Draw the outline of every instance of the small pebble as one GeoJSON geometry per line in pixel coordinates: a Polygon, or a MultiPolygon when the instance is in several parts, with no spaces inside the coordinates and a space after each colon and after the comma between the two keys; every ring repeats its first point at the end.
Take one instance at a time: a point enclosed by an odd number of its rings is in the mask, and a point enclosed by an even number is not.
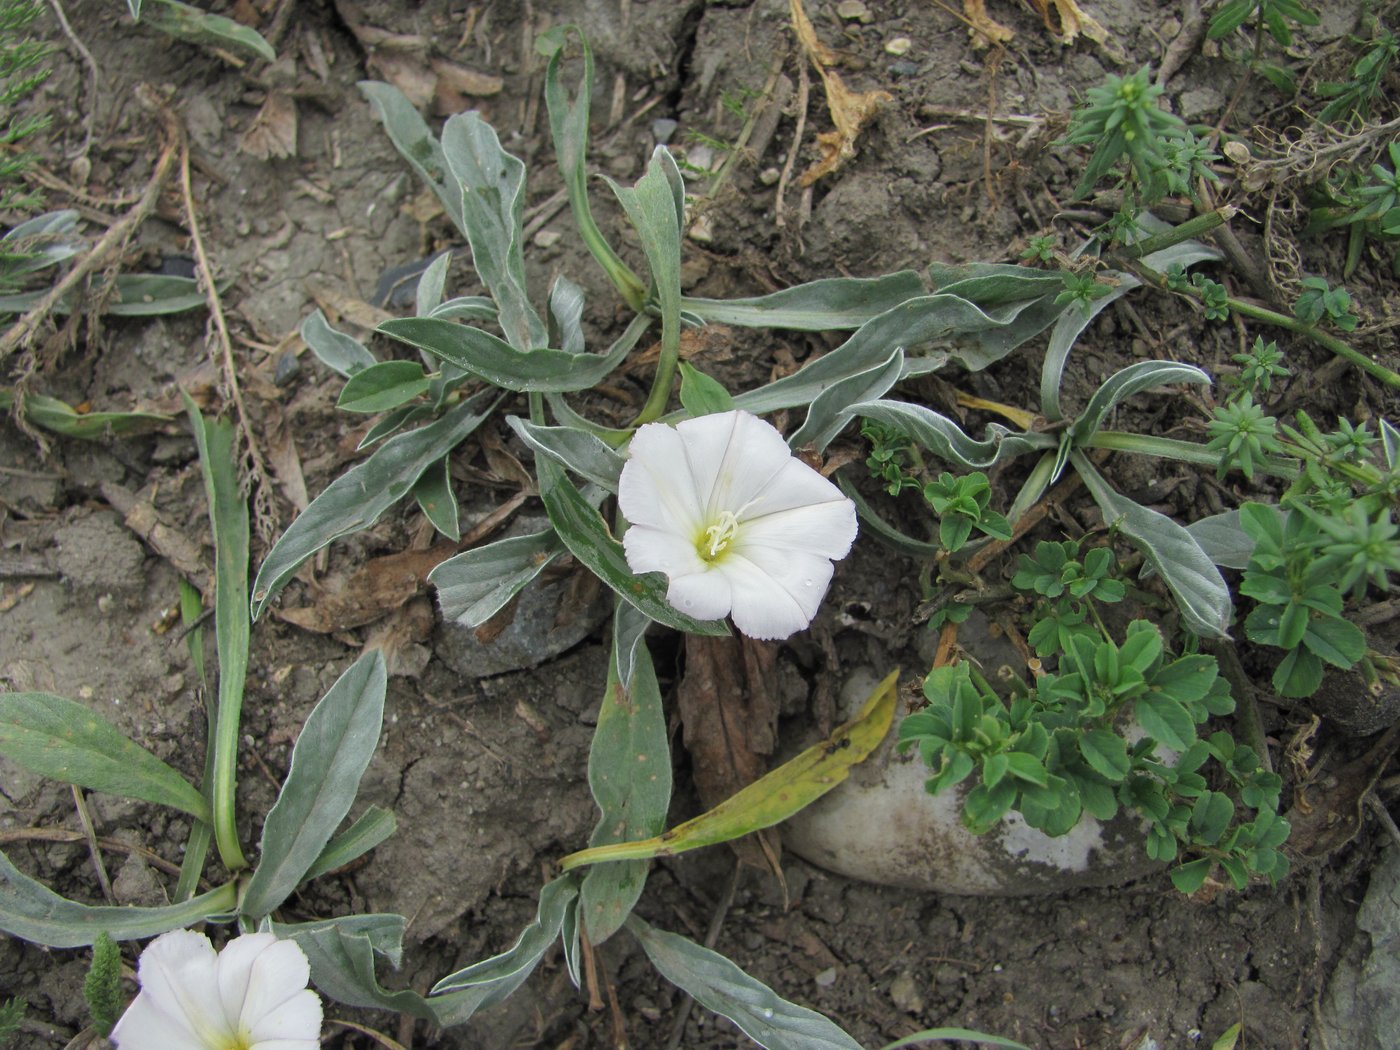
{"type": "Polygon", "coordinates": [[[840,18],[850,21],[859,21],[864,24],[870,23],[874,19],[865,3],[860,0],[842,0],[837,6],[837,13],[840,18]]]}
{"type": "Polygon", "coordinates": [[[713,240],[713,228],[712,223],[708,215],[701,215],[691,226],[687,235],[694,241],[701,244],[710,244],[713,240]]]}
{"type": "Polygon", "coordinates": [[[898,57],[907,54],[912,47],[912,39],[902,36],[891,39],[885,44],[884,49],[888,54],[898,57]]]}
{"type": "Polygon", "coordinates": [[[536,233],[532,239],[535,246],[543,249],[551,247],[555,244],[562,238],[562,234],[556,231],[547,229],[542,229],[536,233]]]}
{"type": "Polygon", "coordinates": [[[777,183],[781,176],[780,170],[776,167],[769,167],[760,172],[758,177],[761,184],[765,186],[771,186],[777,183]]]}
{"type": "Polygon", "coordinates": [[[814,980],[818,987],[825,988],[830,988],[836,983],[837,977],[837,969],[834,967],[830,967],[815,975],[814,980]]]}
{"type": "Polygon", "coordinates": [[[668,118],[658,118],[651,124],[651,132],[656,142],[663,145],[669,143],[678,127],[678,121],[668,118]]]}
{"type": "Polygon", "coordinates": [[[892,63],[889,68],[892,75],[897,76],[912,76],[920,73],[920,67],[919,63],[905,59],[900,60],[892,63]]]}
{"type": "Polygon", "coordinates": [[[285,387],[297,378],[301,370],[300,362],[296,354],[289,350],[285,350],[277,356],[275,368],[274,379],[275,386],[285,387]]]}
{"type": "Polygon", "coordinates": [[[912,975],[906,971],[898,975],[891,984],[889,992],[891,1000],[896,1007],[908,1013],[916,1015],[921,1014],[925,1007],[924,997],[919,993],[916,983],[912,975]]]}
{"type": "Polygon", "coordinates": [[[1232,163],[1239,165],[1247,163],[1251,158],[1250,150],[1246,144],[1237,140],[1229,140],[1222,147],[1222,152],[1232,163]]]}

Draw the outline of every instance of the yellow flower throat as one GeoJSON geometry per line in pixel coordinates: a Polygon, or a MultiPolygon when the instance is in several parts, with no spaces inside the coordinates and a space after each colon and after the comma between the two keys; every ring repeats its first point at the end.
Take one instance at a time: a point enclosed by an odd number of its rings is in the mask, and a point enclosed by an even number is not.
{"type": "Polygon", "coordinates": [[[726,510],[721,512],[717,521],[705,529],[701,540],[696,546],[703,560],[713,562],[720,557],[737,535],[739,527],[738,519],[734,513],[726,510]]]}

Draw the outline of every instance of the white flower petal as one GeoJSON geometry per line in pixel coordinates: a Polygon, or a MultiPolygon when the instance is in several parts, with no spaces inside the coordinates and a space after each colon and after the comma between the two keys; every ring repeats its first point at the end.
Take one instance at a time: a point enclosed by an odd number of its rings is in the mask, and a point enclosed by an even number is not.
{"type": "Polygon", "coordinates": [[[157,937],[142,953],[137,968],[142,993],[158,1011],[181,1019],[202,1041],[199,1045],[217,1046],[215,1040],[230,1033],[216,981],[217,954],[206,936],[187,930],[175,930],[157,937]]]}
{"type": "Polygon", "coordinates": [[[789,458],[783,469],[771,477],[747,508],[741,517],[745,521],[788,510],[826,503],[850,503],[837,487],[818,472],[796,458],[789,458]]]}
{"type": "Polygon", "coordinates": [[[319,1036],[314,1039],[272,1039],[260,1041],[251,1045],[248,1050],[319,1050],[320,1042],[319,1036]]]}
{"type": "Polygon", "coordinates": [[[702,509],[696,484],[690,473],[684,443],[675,429],[664,424],[655,423],[643,426],[632,437],[627,460],[619,478],[619,506],[628,523],[691,535],[702,527],[702,509]]]}
{"type": "MultiPolygon", "coordinates": [[[[246,968],[245,992],[238,1016],[238,1031],[256,1033],[262,1030],[264,1019],[275,1014],[289,1000],[305,991],[309,980],[309,963],[303,951],[294,941],[277,939],[273,934],[254,935],[237,938],[227,946],[220,957],[221,972],[226,957],[239,942],[258,937],[258,941],[231,960],[235,967],[246,968]]],[[[308,1034],[301,1030],[282,1032],[273,1029],[266,1037],[306,1038],[308,1034]]],[[[314,1034],[319,1034],[319,1000],[317,1000],[317,1019],[314,1034]]]]}
{"type": "Polygon", "coordinates": [[[242,1017],[254,965],[259,955],[277,942],[276,935],[269,933],[255,933],[237,937],[229,941],[219,954],[217,964],[217,985],[225,1017],[231,1029],[237,1030],[242,1017]]]}
{"type": "Polygon", "coordinates": [[[173,1047],[198,1048],[205,1045],[181,1014],[173,1016],[157,1007],[146,993],[140,992],[128,1007],[112,1030],[110,1040],[121,1050],[169,1050],[173,1047]]]}
{"type": "Polygon", "coordinates": [[[816,613],[829,585],[833,570],[831,563],[824,558],[799,552],[765,551],[755,552],[761,560],[757,561],[736,552],[731,554],[720,563],[721,571],[731,584],[734,624],[744,635],[761,640],[781,640],[808,626],[816,613]]]}
{"type": "MultiPolygon", "coordinates": [[[[322,1022],[322,1005],[316,993],[303,987],[274,1008],[257,1017],[248,1029],[253,1046],[249,1049],[262,1048],[268,1043],[290,1042],[294,1045],[304,1041],[310,1048],[318,1045],[322,1022]]],[[[293,942],[281,942],[294,946],[293,942]]]]}
{"type": "Polygon", "coordinates": [[[672,532],[633,524],[624,535],[623,544],[629,568],[635,573],[659,571],[666,573],[669,578],[707,571],[708,566],[700,556],[692,540],[672,532]]]}
{"type": "Polygon", "coordinates": [[[843,498],[838,502],[828,502],[796,507],[744,521],[739,528],[734,544],[735,549],[742,553],[758,547],[800,551],[838,561],[848,554],[857,532],[856,508],[850,500],[843,498]]]}
{"type": "Polygon", "coordinates": [[[672,579],[666,597],[671,605],[690,616],[700,619],[717,619],[729,614],[733,603],[731,584],[727,574],[712,567],[708,571],[680,576],[672,579]]]}
{"type": "Polygon", "coordinates": [[[707,521],[725,510],[737,514],[764,491],[769,482],[792,461],[791,451],[776,428],[747,412],[737,410],[683,421],[676,427],[683,439],[690,468],[707,521]]]}

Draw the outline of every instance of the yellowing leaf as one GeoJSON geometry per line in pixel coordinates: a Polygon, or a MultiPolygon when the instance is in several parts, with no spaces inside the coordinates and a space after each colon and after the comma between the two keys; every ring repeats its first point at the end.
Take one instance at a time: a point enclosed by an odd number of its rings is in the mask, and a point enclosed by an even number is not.
{"type": "Polygon", "coordinates": [[[876,687],[854,719],[836,728],[826,740],[811,747],[705,813],[650,839],[596,847],[571,854],[559,863],[563,872],[588,864],[669,856],[699,847],[726,842],[782,822],[834,788],[848,777],[851,767],[864,759],[883,740],[892,722],[896,703],[898,671],[892,672],[876,687]]]}
{"type": "Polygon", "coordinates": [[[791,22],[804,51],[823,80],[828,105],[836,131],[818,133],[817,141],[823,157],[800,177],[799,184],[804,187],[810,186],[819,178],[834,171],[856,154],[855,141],[861,129],[880,106],[894,99],[885,91],[854,92],[847,88],[839,75],[829,68],[839,57],[819,40],[800,0],[790,0],[791,22]]]}
{"type": "Polygon", "coordinates": [[[963,14],[970,27],[969,32],[975,48],[983,48],[993,44],[999,45],[1011,41],[1015,32],[986,15],[985,0],[963,0],[963,14]]]}

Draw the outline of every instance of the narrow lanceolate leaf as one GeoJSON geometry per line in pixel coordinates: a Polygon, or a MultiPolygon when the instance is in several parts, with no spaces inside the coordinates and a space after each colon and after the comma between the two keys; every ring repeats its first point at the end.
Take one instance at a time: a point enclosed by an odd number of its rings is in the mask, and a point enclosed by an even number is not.
{"type": "Polygon", "coordinates": [[[396,820],[392,812],[372,804],[350,827],[337,834],[328,842],[303,878],[308,881],[348,864],[384,841],[396,831],[396,820]]]}
{"type": "Polygon", "coordinates": [[[457,555],[437,565],[427,578],[436,587],[443,618],[474,627],[482,625],[530,582],[555,558],[564,552],[564,546],[553,530],[501,540],[457,555]]]}
{"type": "Polygon", "coordinates": [[[571,471],[613,493],[617,492],[618,480],[625,459],[594,435],[576,428],[540,426],[520,417],[511,416],[506,420],[520,438],[537,454],[547,456],[571,471]]]}
{"type": "Polygon", "coordinates": [[[443,127],[441,148],[448,175],[461,199],[460,210],[476,269],[497,305],[499,321],[510,345],[522,351],[546,346],[545,326],[529,303],[524,274],[522,217],[525,174],[522,161],[503,150],[494,129],[475,112],[452,115],[443,127]]]}
{"type": "Polygon", "coordinates": [[[550,882],[542,889],[536,919],[524,930],[511,948],[492,958],[473,964],[443,978],[433,988],[429,995],[435,997],[452,992],[471,990],[478,999],[474,1009],[480,1009],[498,1002],[510,995],[530,974],[541,958],[559,936],[568,907],[578,894],[578,877],[565,875],[550,882]]]}
{"type": "Polygon", "coordinates": [[[376,972],[376,957],[382,955],[395,967],[401,959],[403,933],[406,923],[403,916],[387,914],[345,916],[335,919],[293,924],[271,923],[270,928],[278,937],[295,941],[305,954],[310,964],[311,980],[322,993],[345,1005],[392,1010],[434,1022],[443,1023],[435,1011],[422,996],[411,990],[387,991],[378,983],[376,972]]]}
{"type": "Polygon", "coordinates": [[[466,237],[460,188],[448,185],[447,165],[441,145],[413,104],[393,85],[375,81],[361,81],[357,85],[382,123],[393,145],[440,200],[447,214],[459,231],[466,237]]]}
{"type": "Polygon", "coordinates": [[[1243,528],[1240,522],[1240,510],[1232,509],[1223,513],[1196,520],[1185,527],[1206,554],[1216,565],[1241,570],[1247,567],[1256,542],[1243,528]]]}
{"type": "Polygon", "coordinates": [[[666,856],[735,839],[785,820],[845,780],[852,766],[864,759],[888,733],[895,709],[897,670],[889,675],[874,690],[854,719],[836,728],[826,740],[806,750],[707,812],[651,839],[592,848],[567,856],[560,863],[561,870],[618,860],[666,856]]]}
{"type": "Polygon", "coordinates": [[[706,1008],[730,1019],[748,1036],[767,1050],[861,1050],[861,1045],[826,1017],[781,998],[771,988],[744,972],[725,956],[676,934],[656,930],[634,915],[626,923],[659,973],[706,1008]]]}
{"type": "Polygon", "coordinates": [[[967,435],[955,421],[921,405],[889,400],[879,400],[854,404],[849,409],[850,415],[872,419],[895,428],[922,448],[940,458],[954,462],[969,470],[987,471],[1001,461],[1035,451],[1055,449],[1057,440],[1050,434],[1017,433],[997,423],[988,424],[985,431],[990,437],[981,441],[967,435]]]}
{"type": "Polygon", "coordinates": [[[176,38],[204,46],[234,51],[272,62],[276,60],[276,52],[259,33],[249,27],[222,16],[206,12],[177,0],[157,0],[158,6],[148,10],[147,23],[176,38]]]}
{"type": "Polygon", "coordinates": [[[347,411],[365,413],[376,413],[392,409],[415,399],[428,391],[431,381],[418,363],[411,361],[395,360],[378,363],[365,368],[352,375],[343,387],[336,406],[347,411]]]}
{"type": "Polygon", "coordinates": [[[908,1047],[918,1046],[933,1040],[940,1040],[948,1042],[973,1042],[1004,1050],[1031,1050],[1026,1045],[1009,1039],[974,1030],[953,1026],[922,1030],[885,1045],[879,1050],[903,1050],[908,1047]]]}
{"type": "Polygon", "coordinates": [[[382,513],[410,491],[422,473],[464,441],[490,413],[493,391],[484,391],[452,409],[435,423],[388,439],[369,459],[346,472],[329,485],[288,528],[264,560],[254,584],[252,612],[256,619],[268,601],[312,555],[338,538],[370,527],[382,513]]]}
{"type": "Polygon", "coordinates": [[[817,280],[759,297],[723,300],[685,297],[682,301],[682,309],[712,323],[809,331],[826,331],[858,328],[870,320],[910,299],[923,296],[926,291],[917,272],[906,270],[874,278],[832,278],[817,280]]]}
{"type": "Polygon", "coordinates": [[[294,747],[289,771],[277,800],[267,816],[263,829],[260,860],[241,901],[240,912],[255,919],[268,914],[288,897],[316,861],[352,805],[361,778],[377,745],[381,729],[387,674],[382,652],[376,649],[365,654],[342,675],[310,713],[294,747]]]}
{"type": "Polygon", "coordinates": [[[1141,391],[1177,384],[1210,385],[1210,377],[1202,370],[1194,366],[1165,361],[1145,361],[1135,363],[1116,372],[1095,391],[1086,407],[1076,420],[1071,431],[1072,440],[1077,443],[1082,442],[1097,431],[1112,410],[1121,402],[1141,391]]]}
{"type": "Polygon", "coordinates": [[[317,309],[305,318],[300,329],[301,336],[316,357],[329,368],[346,377],[377,364],[377,359],[361,342],[331,327],[321,310],[317,309]]]}
{"type": "Polygon", "coordinates": [[[583,289],[561,274],[555,280],[550,292],[549,303],[549,343],[570,354],[582,354],[586,347],[583,329],[583,313],[585,298],[583,289]]]}
{"type": "Polygon", "coordinates": [[[1116,284],[1108,294],[1091,302],[1087,312],[1075,304],[1061,313],[1051,333],[1042,368],[1040,395],[1041,413],[1052,423],[1065,418],[1060,399],[1060,391],[1064,369],[1070,352],[1079,336],[1100,313],[1119,298],[1142,284],[1137,278],[1127,274],[1112,273],[1116,284]]]}
{"type": "Polygon", "coordinates": [[[47,947],[70,948],[90,945],[104,931],[115,940],[130,940],[155,936],[173,929],[190,927],[212,916],[230,914],[236,906],[237,887],[232,882],[179,904],[148,908],[120,906],[91,906],[68,900],[22,873],[0,851],[0,931],[47,947]]]}
{"type": "Polygon", "coordinates": [[[1215,564],[1187,530],[1175,521],[1114,491],[1082,452],[1072,452],[1070,458],[1109,525],[1118,527],[1144,555],[1148,563],[1161,575],[1174,597],[1185,627],[1204,637],[1227,637],[1232,611],[1230,592],[1215,564]]]}
{"type": "MultiPolygon", "coordinates": [[[[130,433],[147,432],[171,421],[171,417],[143,412],[95,412],[82,414],[58,399],[36,394],[24,394],[20,412],[24,421],[63,436],[86,440],[96,440],[130,433]]],[[[10,390],[0,389],[0,413],[9,413],[14,406],[15,394],[10,390]]]]}
{"type": "Polygon", "coordinates": [[[569,480],[560,466],[548,457],[541,457],[536,464],[541,499],[559,537],[573,555],[619,595],[653,620],[683,632],[716,636],[729,634],[723,621],[700,621],[675,609],[665,599],[667,582],[661,573],[635,575],[628,567],[622,545],[611,534],[598,511],[569,480]]]}
{"type": "MultiPolygon", "coordinates": [[[[602,814],[588,842],[593,847],[654,836],[664,829],[672,784],[667,728],[660,690],[645,641],[637,645],[631,654],[634,671],[626,687],[619,676],[620,649],[630,644],[638,622],[646,619],[628,603],[618,600],[607,683],[589,755],[588,774],[590,789],[602,814]]],[[[649,861],[635,860],[594,866],[586,875],[581,890],[581,916],[590,944],[601,944],[619,928],[631,912],[645,885],[649,861]]]]}
{"type": "Polygon", "coordinates": [[[383,322],[377,330],[443,360],[504,389],[523,392],[566,392],[591,388],[601,381],[619,365],[629,349],[625,343],[617,343],[605,355],[577,354],[547,348],[519,351],[503,340],[480,329],[439,318],[405,318],[383,322]]]}
{"type": "Polygon", "coordinates": [[[45,693],[0,693],[0,755],[37,774],[93,790],[170,806],[207,822],[210,810],[202,794],[170,766],[129,739],[84,705],[45,693]]]}
{"type": "Polygon", "coordinates": [[[428,316],[434,313],[442,303],[445,292],[446,280],[452,259],[452,251],[444,250],[435,257],[423,271],[415,290],[415,315],[420,316],[428,316]]]}
{"type": "Polygon", "coordinates": [[[852,405],[880,398],[894,386],[901,376],[904,356],[902,350],[896,347],[887,359],[868,370],[834,383],[814,399],[803,423],[789,438],[791,448],[799,449],[810,445],[820,452],[834,439],[852,418],[850,410],[852,405]]]}
{"type": "Polygon", "coordinates": [[[451,486],[450,457],[445,456],[439,463],[425,470],[413,487],[412,493],[420,509],[439,533],[455,542],[460,539],[459,507],[451,486]]]}
{"type": "Polygon", "coordinates": [[[629,306],[638,311],[643,308],[646,290],[644,285],[621,259],[607,241],[593,218],[588,197],[587,146],[590,107],[594,77],[594,68],[591,50],[581,32],[575,26],[563,25],[546,31],[537,38],[536,49],[549,56],[544,91],[556,157],[576,223],[585,243],[629,306]],[[579,88],[572,96],[562,80],[562,65],[570,34],[577,37],[581,46],[583,71],[579,88]]]}
{"type": "Polygon", "coordinates": [[[702,372],[686,361],[680,361],[679,366],[681,381],[679,396],[685,412],[693,418],[709,414],[727,412],[734,408],[733,398],[718,381],[702,372]]]}

